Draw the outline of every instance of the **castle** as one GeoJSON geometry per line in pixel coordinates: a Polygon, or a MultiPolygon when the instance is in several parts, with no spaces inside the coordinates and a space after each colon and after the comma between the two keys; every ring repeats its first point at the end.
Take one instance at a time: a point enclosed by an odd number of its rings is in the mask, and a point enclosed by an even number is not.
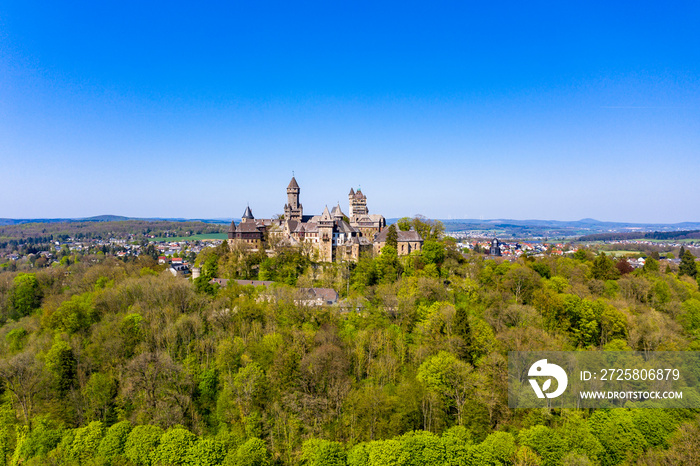
{"type": "Polygon", "coordinates": [[[242,244],[256,249],[263,247],[273,237],[284,244],[293,245],[309,245],[319,261],[330,262],[338,260],[358,261],[361,250],[371,250],[376,236],[386,228],[386,220],[382,215],[370,214],[367,205],[367,197],[359,190],[351,189],[348,195],[349,205],[348,216],[343,213],[339,204],[329,211],[327,205],[321,215],[308,216],[303,214],[303,207],[300,201],[300,187],[293,176],[287,188],[287,202],[284,206],[282,218],[273,219],[255,219],[250,208],[247,207],[238,226],[232,221],[228,233],[229,242],[232,248],[242,244]]]}

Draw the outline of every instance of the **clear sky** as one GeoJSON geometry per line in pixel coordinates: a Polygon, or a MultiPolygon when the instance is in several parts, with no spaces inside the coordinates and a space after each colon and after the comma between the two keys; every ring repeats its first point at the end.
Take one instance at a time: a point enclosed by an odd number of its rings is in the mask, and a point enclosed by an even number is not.
{"type": "Polygon", "coordinates": [[[330,1],[164,2],[41,2],[0,0],[0,218],[79,217],[107,214],[143,217],[239,218],[248,203],[258,218],[281,213],[293,170],[299,183],[305,213],[317,213],[339,201],[346,212],[349,187],[362,187],[371,212],[393,217],[421,214],[434,218],[494,218],[575,220],[587,217],[610,221],[661,222],[700,221],[700,7],[698,2],[425,2],[330,1]]]}

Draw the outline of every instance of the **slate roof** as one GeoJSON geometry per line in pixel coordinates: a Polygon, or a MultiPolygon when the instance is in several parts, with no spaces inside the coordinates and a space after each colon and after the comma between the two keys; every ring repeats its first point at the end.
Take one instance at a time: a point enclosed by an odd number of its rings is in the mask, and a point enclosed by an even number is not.
{"type": "Polygon", "coordinates": [[[254,222],[240,222],[237,228],[237,231],[242,233],[249,232],[255,232],[260,233],[260,230],[258,225],[254,222]]]}
{"type": "Polygon", "coordinates": [[[331,212],[331,215],[334,217],[340,217],[344,216],[344,215],[339,204],[333,208],[331,212]]]}
{"type": "MultiPolygon", "coordinates": [[[[419,234],[414,230],[406,231],[402,231],[397,229],[397,242],[423,242],[423,241],[419,234]]],[[[388,232],[388,228],[384,228],[375,238],[375,242],[385,242],[388,232]]]]}

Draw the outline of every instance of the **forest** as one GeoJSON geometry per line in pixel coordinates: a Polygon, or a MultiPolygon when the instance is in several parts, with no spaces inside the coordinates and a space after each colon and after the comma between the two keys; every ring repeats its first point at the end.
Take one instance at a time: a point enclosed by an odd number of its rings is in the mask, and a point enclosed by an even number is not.
{"type": "Polygon", "coordinates": [[[526,257],[511,261],[457,250],[453,240],[442,236],[439,223],[418,220],[416,225],[424,241],[423,251],[400,258],[389,240],[379,255],[364,254],[357,263],[316,264],[306,250],[281,246],[273,256],[226,245],[203,250],[196,259],[202,275],[194,280],[172,275],[151,257],[118,259],[105,253],[76,255],[74,260],[44,268],[0,272],[0,465],[373,465],[700,465],[700,414],[697,409],[647,409],[629,406],[607,409],[509,409],[507,402],[507,355],[509,351],[700,351],[700,298],[696,258],[684,250],[680,266],[649,256],[643,268],[634,269],[624,260],[583,248],[568,256],[526,257]],[[300,304],[299,287],[333,287],[341,296],[339,305],[312,307],[300,304]],[[212,278],[257,278],[276,282],[270,287],[239,286],[232,280],[224,289],[209,283],[212,278]]]}

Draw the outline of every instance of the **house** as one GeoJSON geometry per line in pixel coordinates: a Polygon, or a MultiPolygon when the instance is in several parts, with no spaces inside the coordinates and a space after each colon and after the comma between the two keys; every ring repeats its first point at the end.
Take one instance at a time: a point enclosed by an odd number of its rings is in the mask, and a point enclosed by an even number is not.
{"type": "MultiPolygon", "coordinates": [[[[400,256],[408,255],[415,251],[422,251],[423,240],[419,234],[414,230],[405,231],[397,230],[397,254],[400,256]]],[[[389,228],[385,229],[375,236],[373,244],[374,246],[374,253],[378,255],[386,243],[387,236],[389,228]]]]}

